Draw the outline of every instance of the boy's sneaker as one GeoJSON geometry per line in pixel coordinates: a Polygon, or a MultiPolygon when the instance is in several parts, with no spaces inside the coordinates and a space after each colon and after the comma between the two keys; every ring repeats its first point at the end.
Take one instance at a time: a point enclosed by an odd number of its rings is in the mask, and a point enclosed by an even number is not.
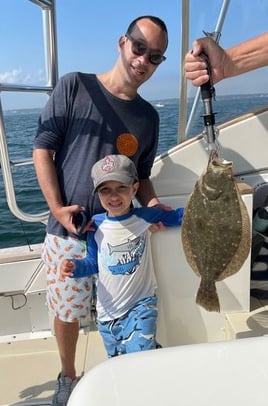
{"type": "Polygon", "coordinates": [[[57,378],[56,387],[55,394],[54,394],[51,406],[66,406],[71,393],[78,381],[78,378],[74,379],[72,379],[68,377],[62,377],[60,373],[57,378]]]}

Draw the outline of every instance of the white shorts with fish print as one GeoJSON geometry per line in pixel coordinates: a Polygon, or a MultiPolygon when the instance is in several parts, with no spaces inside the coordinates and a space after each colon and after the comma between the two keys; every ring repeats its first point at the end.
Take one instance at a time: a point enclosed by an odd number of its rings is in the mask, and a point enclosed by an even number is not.
{"type": "Polygon", "coordinates": [[[83,258],[86,253],[86,242],[70,237],[63,238],[49,234],[47,234],[44,243],[42,255],[46,270],[47,280],[47,305],[52,314],[61,320],[67,322],[74,322],[86,317],[89,315],[91,307],[92,291],[92,277],[74,278],[66,278],[64,282],[59,280],[60,272],[60,266],[63,259],[78,258],[83,258]]]}

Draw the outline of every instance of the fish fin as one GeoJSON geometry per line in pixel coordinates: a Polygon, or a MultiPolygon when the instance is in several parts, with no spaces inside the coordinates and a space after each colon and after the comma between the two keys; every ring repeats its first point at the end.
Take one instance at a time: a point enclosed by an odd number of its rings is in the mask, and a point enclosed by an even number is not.
{"type": "Polygon", "coordinates": [[[200,285],[197,294],[196,299],[196,303],[201,306],[208,311],[220,312],[220,305],[218,296],[215,283],[214,281],[208,281],[201,279],[200,285]]]}
{"type": "Polygon", "coordinates": [[[241,197],[240,196],[239,202],[240,200],[240,205],[242,224],[241,229],[242,227],[241,237],[239,245],[236,252],[231,259],[230,263],[229,263],[224,271],[220,274],[216,280],[220,281],[234,274],[240,270],[248,256],[250,252],[251,244],[251,226],[249,217],[247,209],[241,197]]]}

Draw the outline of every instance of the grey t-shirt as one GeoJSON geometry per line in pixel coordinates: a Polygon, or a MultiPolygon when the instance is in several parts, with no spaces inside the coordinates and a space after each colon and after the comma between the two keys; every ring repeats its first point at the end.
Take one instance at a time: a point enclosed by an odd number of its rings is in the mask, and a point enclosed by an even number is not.
{"type": "MultiPolygon", "coordinates": [[[[157,111],[146,101],[138,95],[131,101],[119,99],[106,90],[97,79],[95,74],[88,74],[76,72],[67,74],[60,79],[41,114],[34,144],[34,149],[47,149],[55,151],[55,164],[63,201],[65,205],[79,204],[84,206],[89,220],[92,215],[103,211],[97,195],[92,195],[93,186],[91,178],[91,168],[96,161],[109,154],[125,154],[136,164],[140,180],[149,178],[158,143],[159,123],[159,117],[157,111]]],[[[68,231],[50,214],[46,232],[60,236],[68,236],[68,231]]]]}

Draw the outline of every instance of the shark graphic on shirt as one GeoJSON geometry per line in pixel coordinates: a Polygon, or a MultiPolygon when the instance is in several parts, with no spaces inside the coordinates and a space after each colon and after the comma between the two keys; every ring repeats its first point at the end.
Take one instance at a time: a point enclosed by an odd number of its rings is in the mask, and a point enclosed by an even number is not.
{"type": "Polygon", "coordinates": [[[144,251],[145,241],[143,237],[140,236],[131,241],[130,239],[125,243],[120,244],[113,246],[108,243],[107,245],[109,250],[109,254],[113,256],[116,260],[116,264],[109,264],[108,268],[113,275],[117,275],[132,274],[136,270],[140,263],[140,259],[144,251]]]}
{"type": "Polygon", "coordinates": [[[140,237],[135,238],[137,239],[132,240],[128,239],[128,241],[124,243],[118,245],[112,246],[112,245],[108,243],[107,245],[109,250],[110,255],[111,255],[115,252],[127,252],[131,253],[133,250],[137,249],[140,243],[140,237]]]}

